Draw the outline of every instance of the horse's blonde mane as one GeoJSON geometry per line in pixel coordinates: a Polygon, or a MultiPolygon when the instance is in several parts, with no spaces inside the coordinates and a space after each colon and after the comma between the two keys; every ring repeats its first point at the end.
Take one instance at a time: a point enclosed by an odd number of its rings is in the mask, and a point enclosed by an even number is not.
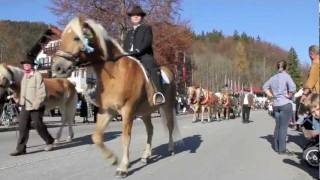
{"type": "Polygon", "coordinates": [[[63,37],[66,33],[70,32],[70,30],[74,31],[75,34],[79,37],[82,42],[84,41],[84,38],[83,33],[81,27],[80,20],[77,16],[76,18],[73,18],[66,26],[62,34],[63,37]]]}
{"type": "MultiPolygon", "coordinates": [[[[116,40],[109,36],[107,32],[101,24],[95,22],[95,21],[91,19],[87,19],[83,22],[86,23],[94,32],[94,33],[99,41],[99,44],[102,50],[103,54],[103,59],[106,60],[108,59],[108,54],[106,45],[105,40],[110,41],[118,48],[120,52],[124,53],[124,51],[123,49],[116,40]]],[[[80,18],[78,17],[76,17],[69,22],[66,27],[62,34],[63,35],[69,32],[71,30],[70,29],[79,37],[82,42],[84,42],[84,37],[81,25],[80,18]]]]}

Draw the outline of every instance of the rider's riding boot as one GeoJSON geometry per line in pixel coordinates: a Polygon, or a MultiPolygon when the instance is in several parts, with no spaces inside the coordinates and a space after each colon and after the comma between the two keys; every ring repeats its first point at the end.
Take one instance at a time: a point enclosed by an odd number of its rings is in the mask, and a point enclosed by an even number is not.
{"type": "Polygon", "coordinates": [[[160,105],[165,103],[165,98],[162,92],[161,93],[162,87],[161,82],[159,81],[161,81],[160,77],[161,75],[159,70],[154,70],[151,74],[154,84],[155,88],[154,86],[154,91],[155,93],[153,95],[153,104],[156,105],[160,105]]]}

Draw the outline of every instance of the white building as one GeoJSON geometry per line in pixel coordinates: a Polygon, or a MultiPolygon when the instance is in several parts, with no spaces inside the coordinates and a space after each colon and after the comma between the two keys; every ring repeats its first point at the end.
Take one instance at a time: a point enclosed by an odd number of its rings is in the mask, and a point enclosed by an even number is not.
{"type": "Polygon", "coordinates": [[[48,73],[48,71],[51,67],[52,63],[52,54],[47,53],[48,51],[52,52],[57,50],[60,45],[60,40],[51,40],[53,41],[49,41],[41,50],[37,56],[35,62],[37,64],[36,68],[42,73],[48,73]]]}

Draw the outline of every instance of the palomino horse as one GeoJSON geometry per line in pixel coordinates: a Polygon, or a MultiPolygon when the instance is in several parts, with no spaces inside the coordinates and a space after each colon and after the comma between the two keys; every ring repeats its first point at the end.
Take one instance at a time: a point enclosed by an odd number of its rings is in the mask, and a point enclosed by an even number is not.
{"type": "Polygon", "coordinates": [[[207,110],[208,114],[208,122],[212,121],[213,119],[213,118],[217,118],[216,115],[218,111],[217,112],[217,107],[219,100],[217,96],[207,89],[202,89],[203,98],[200,99],[200,103],[202,111],[202,117],[201,121],[204,122],[204,120],[203,118],[205,110],[207,110]],[[214,114],[214,117],[213,116],[214,114]]]}
{"type": "Polygon", "coordinates": [[[201,107],[201,122],[204,123],[204,114],[206,110],[207,112],[208,117],[207,120],[208,122],[212,121],[213,117],[212,118],[213,114],[216,114],[215,106],[216,106],[218,102],[218,98],[210,91],[207,89],[201,88],[201,87],[197,89],[197,93],[196,94],[197,98],[196,98],[199,103],[201,107]]]}
{"type": "Polygon", "coordinates": [[[144,152],[141,161],[146,164],[151,155],[151,146],[153,131],[153,126],[151,120],[151,113],[160,108],[161,117],[165,120],[169,133],[169,152],[174,152],[174,141],[173,139],[177,129],[177,125],[175,119],[175,112],[174,108],[176,91],[173,79],[173,74],[167,67],[161,67],[162,72],[166,74],[167,84],[163,84],[163,92],[166,99],[166,103],[160,106],[152,106],[150,103],[148,93],[150,86],[150,81],[145,70],[140,62],[136,59],[127,55],[115,40],[109,36],[105,30],[101,25],[90,19],[75,18],[68,23],[62,34],[60,49],[54,57],[54,63],[52,67],[53,72],[57,77],[68,76],[76,67],[83,66],[91,66],[96,74],[97,80],[96,97],[93,101],[98,105],[99,111],[97,117],[96,129],[92,137],[93,142],[95,143],[105,156],[113,165],[117,164],[117,158],[111,150],[105,146],[103,138],[104,131],[112,118],[119,114],[122,116],[122,136],[123,154],[121,162],[116,171],[116,177],[125,177],[128,175],[129,161],[129,151],[133,122],[135,115],[141,116],[145,125],[147,133],[147,140],[144,152]],[[89,30],[90,37],[86,36],[89,30]],[[86,33],[83,32],[85,27],[86,33]]]}
{"type": "Polygon", "coordinates": [[[207,110],[208,114],[208,122],[212,120],[212,115],[214,114],[215,116],[216,112],[216,106],[218,102],[218,97],[216,97],[211,91],[198,87],[191,86],[187,88],[188,102],[188,103],[191,107],[193,109],[194,113],[193,121],[191,122],[196,122],[199,117],[200,113],[200,109],[201,111],[201,122],[204,123],[204,114],[207,110]]]}
{"type": "MultiPolygon", "coordinates": [[[[46,87],[47,93],[47,97],[45,101],[45,107],[47,111],[56,107],[59,107],[61,114],[62,125],[58,131],[56,138],[56,142],[58,142],[61,136],[63,128],[68,123],[69,131],[69,136],[67,137],[67,141],[71,141],[74,135],[72,127],[72,123],[73,123],[76,111],[77,95],[75,87],[71,82],[66,79],[62,78],[54,78],[50,79],[48,78],[44,78],[44,83],[46,87]]],[[[0,96],[2,96],[7,89],[11,89],[15,94],[18,98],[20,95],[20,85],[24,74],[22,69],[10,65],[0,64],[0,96]]]]}
{"type": "Polygon", "coordinates": [[[192,122],[196,122],[199,117],[200,113],[200,104],[198,100],[197,99],[197,89],[200,87],[191,86],[187,88],[187,102],[190,107],[193,111],[194,114],[192,122]]]}

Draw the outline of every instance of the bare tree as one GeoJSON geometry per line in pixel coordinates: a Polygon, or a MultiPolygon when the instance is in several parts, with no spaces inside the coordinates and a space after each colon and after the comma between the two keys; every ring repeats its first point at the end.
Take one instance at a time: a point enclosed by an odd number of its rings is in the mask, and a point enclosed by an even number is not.
{"type": "Polygon", "coordinates": [[[156,52],[156,58],[160,64],[170,64],[181,63],[174,58],[177,51],[186,51],[191,45],[192,35],[190,30],[189,30],[187,21],[182,21],[180,18],[180,0],[50,0],[53,2],[53,6],[49,8],[53,13],[59,17],[59,23],[64,26],[73,16],[84,15],[97,21],[103,25],[110,34],[122,43],[125,37],[124,37],[130,24],[127,14],[128,10],[135,5],[140,5],[147,13],[145,20],[146,21],[153,26],[154,34],[154,48],[156,52]]]}

